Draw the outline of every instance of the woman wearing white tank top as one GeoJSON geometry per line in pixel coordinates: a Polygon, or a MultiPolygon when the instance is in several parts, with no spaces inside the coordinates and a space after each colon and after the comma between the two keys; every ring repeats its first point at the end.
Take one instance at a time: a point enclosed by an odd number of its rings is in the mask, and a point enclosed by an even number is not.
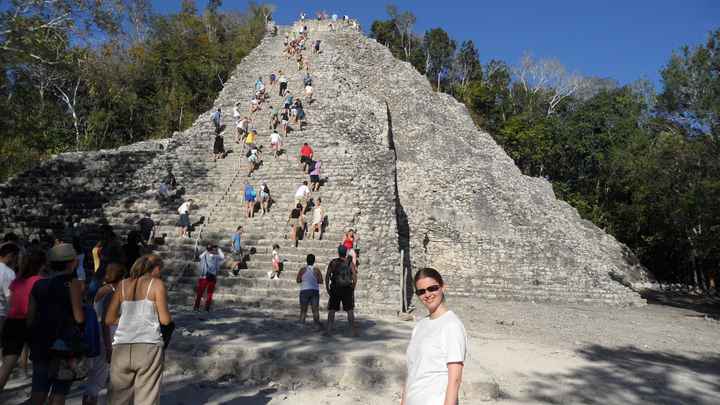
{"type": "Polygon", "coordinates": [[[311,306],[312,310],[314,323],[320,328],[322,328],[319,318],[319,285],[323,283],[323,276],[321,271],[314,266],[316,258],[313,254],[308,254],[306,258],[307,265],[300,269],[297,275],[296,280],[300,287],[299,302],[300,300],[300,322],[304,324],[306,318],[308,306],[311,306]]]}
{"type": "Polygon", "coordinates": [[[122,405],[126,404],[143,405],[159,404],[161,379],[163,368],[163,340],[159,325],[170,325],[171,317],[168,309],[166,288],[162,280],[152,276],[162,269],[162,259],[153,254],[143,256],[136,261],[132,267],[129,278],[122,281],[114,294],[106,315],[106,325],[118,325],[114,336],[110,375],[110,386],[108,394],[108,403],[115,405],[122,405]]]}

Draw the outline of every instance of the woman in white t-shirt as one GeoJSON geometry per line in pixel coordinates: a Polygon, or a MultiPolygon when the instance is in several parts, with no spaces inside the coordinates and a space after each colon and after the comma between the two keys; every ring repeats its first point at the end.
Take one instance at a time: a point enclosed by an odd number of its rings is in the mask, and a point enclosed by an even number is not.
{"type": "Polygon", "coordinates": [[[416,294],[428,310],[429,316],[419,321],[414,328],[407,352],[407,377],[403,393],[401,405],[457,405],[458,396],[466,354],[467,340],[465,330],[461,320],[446,307],[444,294],[446,289],[440,274],[432,268],[423,268],[417,272],[414,278],[416,294]]]}

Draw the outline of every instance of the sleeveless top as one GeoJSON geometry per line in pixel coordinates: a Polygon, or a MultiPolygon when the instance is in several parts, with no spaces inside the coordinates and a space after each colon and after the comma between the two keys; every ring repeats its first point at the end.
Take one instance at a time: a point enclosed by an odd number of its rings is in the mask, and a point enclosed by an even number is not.
{"type": "Polygon", "coordinates": [[[125,301],[124,286],[124,279],[121,283],[122,302],[121,305],[121,314],[118,326],[113,339],[113,345],[124,344],[142,343],[153,344],[162,344],[163,341],[161,336],[158,315],[155,303],[147,298],[153,281],[152,278],[147,288],[145,300],[125,301]]]}
{"type": "MultiPolygon", "coordinates": [[[[113,294],[116,288],[110,285],[113,293],[109,293],[104,296],[101,300],[95,301],[93,305],[97,316],[97,320],[101,326],[104,325],[106,312],[112,298],[113,294]]],[[[110,334],[109,335],[110,340],[112,341],[114,335],[118,325],[113,325],[109,327],[110,334]]],[[[104,337],[102,333],[100,335],[101,342],[103,341],[104,337]]]]}
{"type": "Polygon", "coordinates": [[[302,277],[301,290],[319,290],[319,285],[314,272],[314,266],[307,265],[304,272],[302,277]]]}

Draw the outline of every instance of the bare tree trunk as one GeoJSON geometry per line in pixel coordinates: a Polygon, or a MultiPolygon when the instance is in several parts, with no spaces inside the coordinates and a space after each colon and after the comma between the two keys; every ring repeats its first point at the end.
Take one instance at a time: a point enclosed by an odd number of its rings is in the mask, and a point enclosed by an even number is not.
{"type": "Polygon", "coordinates": [[[76,138],[76,151],[80,151],[80,139],[79,120],[76,109],[77,93],[80,82],[79,77],[76,81],[72,96],[72,98],[64,91],[58,85],[56,88],[60,94],[60,98],[66,105],[73,118],[73,122],[76,138]]]}
{"type": "Polygon", "coordinates": [[[184,106],[181,106],[178,122],[178,131],[181,131],[182,129],[182,122],[183,110],[184,106]]]}
{"type": "Polygon", "coordinates": [[[430,58],[429,51],[426,51],[426,57],[425,68],[425,72],[426,76],[429,72],[430,66],[430,58]]]}

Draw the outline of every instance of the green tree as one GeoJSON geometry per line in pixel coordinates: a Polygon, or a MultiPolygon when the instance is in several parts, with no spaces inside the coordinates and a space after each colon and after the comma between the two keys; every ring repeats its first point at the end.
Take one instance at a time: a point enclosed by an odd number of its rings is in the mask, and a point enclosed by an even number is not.
{"type": "Polygon", "coordinates": [[[463,41],[456,55],[453,70],[454,81],[459,87],[459,96],[461,97],[467,88],[468,84],[474,81],[481,81],[483,76],[482,71],[482,66],[479,59],[479,53],[473,41],[469,40],[470,41],[463,41]]]}
{"type": "Polygon", "coordinates": [[[452,62],[456,46],[455,41],[450,38],[447,32],[440,28],[435,28],[425,32],[423,40],[423,45],[425,53],[425,73],[429,80],[436,83],[436,90],[441,91],[441,79],[447,78],[452,62]]]}
{"type": "Polygon", "coordinates": [[[705,45],[701,45],[692,49],[687,46],[683,47],[679,53],[674,53],[666,67],[661,72],[664,89],[659,96],[658,104],[659,110],[688,128],[711,133],[716,137],[720,136],[720,30],[716,30],[709,35],[705,45]]]}

